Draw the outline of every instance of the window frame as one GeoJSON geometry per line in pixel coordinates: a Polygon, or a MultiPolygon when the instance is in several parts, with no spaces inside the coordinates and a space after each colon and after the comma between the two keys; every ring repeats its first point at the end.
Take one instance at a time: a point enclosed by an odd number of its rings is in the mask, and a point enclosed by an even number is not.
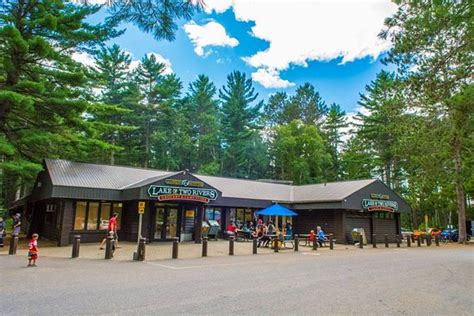
{"type": "MultiPolygon", "coordinates": [[[[72,231],[77,232],[103,232],[105,231],[100,229],[100,221],[102,204],[110,204],[108,218],[109,220],[114,212],[114,206],[120,204],[121,208],[120,215],[124,214],[123,213],[123,202],[111,201],[84,200],[74,200],[74,210],[72,220],[72,231]],[[77,210],[77,206],[78,202],[82,202],[86,203],[84,221],[84,228],[79,230],[75,229],[75,223],[77,210]],[[88,229],[90,203],[98,203],[97,215],[96,222],[96,229],[88,229]]],[[[122,229],[120,224],[117,229],[118,230],[122,229]]]]}

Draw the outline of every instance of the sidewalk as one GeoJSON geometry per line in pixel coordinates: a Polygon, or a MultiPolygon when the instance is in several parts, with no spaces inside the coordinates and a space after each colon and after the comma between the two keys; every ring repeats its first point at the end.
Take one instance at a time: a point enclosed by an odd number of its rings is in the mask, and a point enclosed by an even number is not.
{"type": "MultiPolygon", "coordinates": [[[[327,247],[319,248],[315,251],[310,247],[300,245],[298,251],[314,255],[322,254],[331,255],[336,255],[342,252],[362,253],[365,253],[374,251],[411,249],[415,251],[418,249],[427,249],[465,247],[456,243],[442,244],[438,247],[433,243],[431,247],[427,247],[426,244],[418,248],[416,244],[412,244],[412,248],[408,248],[406,243],[402,243],[400,248],[396,248],[396,244],[390,244],[389,248],[385,248],[385,244],[381,243],[374,249],[371,244],[365,245],[363,249],[353,245],[335,244],[333,251],[327,247]]],[[[171,259],[172,251],[172,242],[156,242],[147,245],[145,259],[147,261],[171,259]]],[[[46,241],[39,241],[40,257],[71,258],[72,249],[72,245],[61,247],[56,247],[54,242],[46,241]]],[[[183,259],[200,258],[202,253],[202,244],[197,244],[193,242],[181,242],[179,245],[179,251],[178,258],[183,259]]],[[[85,243],[80,245],[80,258],[89,259],[104,260],[105,254],[105,250],[99,250],[99,243],[85,243]]],[[[130,242],[120,242],[120,247],[115,252],[113,260],[120,261],[131,261],[138,244],[130,242]]],[[[229,241],[226,240],[208,241],[208,257],[229,256],[229,241]]],[[[234,242],[234,256],[252,256],[253,245],[252,242],[234,242]]],[[[25,239],[20,239],[17,252],[17,256],[27,256],[27,243],[25,239]]],[[[262,254],[274,254],[274,249],[260,247],[257,251],[259,255],[262,254]]],[[[9,242],[5,242],[5,247],[0,248],[0,255],[4,255],[8,254],[9,246],[9,242]]],[[[293,253],[295,249],[282,249],[278,252],[281,254],[293,253]]],[[[474,246],[473,241],[467,246],[474,246]]]]}

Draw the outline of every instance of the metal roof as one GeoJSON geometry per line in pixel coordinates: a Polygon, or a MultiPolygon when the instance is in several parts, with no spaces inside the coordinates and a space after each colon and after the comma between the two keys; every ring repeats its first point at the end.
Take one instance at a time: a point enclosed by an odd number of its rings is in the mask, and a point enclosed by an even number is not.
{"type": "Polygon", "coordinates": [[[329,183],[295,186],[293,187],[294,191],[292,202],[302,202],[325,201],[340,201],[346,198],[352,194],[377,181],[376,179],[365,179],[363,180],[356,180],[336,182],[329,183]]]}
{"type": "MultiPolygon", "coordinates": [[[[348,181],[298,186],[231,178],[199,175],[192,174],[204,182],[222,192],[222,197],[263,200],[287,202],[307,202],[340,201],[357,191],[378,180],[373,179],[348,181]]],[[[45,159],[45,164],[54,186],[77,187],[122,190],[143,186],[178,173],[174,172],[139,168],[75,162],[59,159],[45,159]]]]}

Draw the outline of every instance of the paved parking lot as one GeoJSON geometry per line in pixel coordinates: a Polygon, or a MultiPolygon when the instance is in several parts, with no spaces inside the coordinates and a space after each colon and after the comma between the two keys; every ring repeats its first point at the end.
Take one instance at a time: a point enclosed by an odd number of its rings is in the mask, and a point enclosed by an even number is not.
{"type": "MultiPolygon", "coordinates": [[[[127,254],[122,261],[119,256],[111,260],[104,260],[99,252],[96,258],[87,256],[98,250],[96,245],[88,245],[82,249],[85,258],[69,259],[70,247],[43,249],[38,268],[26,268],[26,259],[22,250],[15,256],[7,256],[3,250],[0,256],[2,299],[2,313],[7,315],[44,314],[208,314],[216,315],[231,314],[269,315],[274,314],[288,314],[295,315],[319,313],[329,315],[363,314],[374,315],[386,314],[395,315],[471,315],[474,308],[474,247],[454,245],[437,247],[373,249],[369,247],[362,249],[337,245],[336,250],[320,249],[316,252],[302,247],[298,253],[290,250],[276,254],[269,250],[255,255],[239,253],[232,257],[225,254],[205,258],[161,259],[133,262],[127,254]]],[[[238,243],[239,251],[251,251],[251,243],[238,243]]],[[[217,254],[218,245],[225,253],[226,241],[212,244],[217,254]]],[[[187,247],[200,250],[199,245],[190,243],[181,245],[183,250],[187,247]]],[[[118,253],[132,251],[133,245],[125,245],[118,253]]],[[[156,247],[158,252],[168,246],[161,244],[156,247]]]]}

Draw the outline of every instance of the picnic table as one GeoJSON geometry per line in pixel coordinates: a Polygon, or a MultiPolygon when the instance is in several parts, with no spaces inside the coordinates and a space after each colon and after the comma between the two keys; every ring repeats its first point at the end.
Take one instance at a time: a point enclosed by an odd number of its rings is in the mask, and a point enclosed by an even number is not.
{"type": "MultiPolygon", "coordinates": [[[[310,235],[311,234],[298,234],[299,240],[301,243],[302,239],[305,243],[304,246],[311,246],[310,235]]],[[[326,242],[329,242],[329,240],[328,236],[331,236],[328,234],[324,236],[324,240],[320,241],[321,243],[321,247],[322,247],[326,246],[326,242]]],[[[318,241],[317,235],[315,233],[314,238],[315,239],[313,240],[318,241]]],[[[333,239],[333,243],[334,242],[337,240],[333,239]]]]}

